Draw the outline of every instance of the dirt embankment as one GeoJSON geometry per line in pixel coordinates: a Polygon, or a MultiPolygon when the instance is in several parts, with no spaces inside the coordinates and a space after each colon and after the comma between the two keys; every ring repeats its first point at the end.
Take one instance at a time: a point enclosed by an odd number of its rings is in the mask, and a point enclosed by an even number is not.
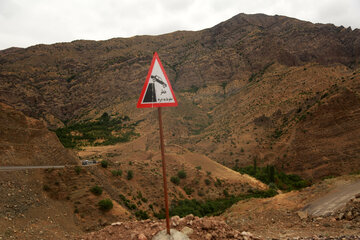
{"type": "Polygon", "coordinates": [[[48,165],[52,166],[56,165],[77,164],[77,158],[71,150],[65,149],[58,139],[55,133],[48,130],[43,122],[29,117],[7,105],[0,103],[0,166],[31,166],[48,165]]]}
{"type": "MultiPolygon", "coordinates": [[[[289,238],[316,239],[318,238],[313,236],[324,236],[319,239],[332,239],[329,237],[334,237],[334,239],[342,239],[342,236],[348,236],[343,239],[358,239],[360,230],[359,223],[348,216],[348,220],[345,216],[351,210],[356,214],[357,205],[352,204],[348,205],[346,209],[342,211],[341,220],[336,208],[324,202],[325,206],[332,210],[331,214],[326,214],[326,216],[311,215],[311,212],[306,211],[308,207],[314,203],[318,203],[317,206],[321,208],[323,206],[318,202],[322,199],[326,199],[332,196],[333,200],[337,198],[334,192],[343,195],[338,190],[357,183],[360,181],[360,175],[355,175],[325,180],[312,186],[299,191],[294,191],[287,193],[280,194],[270,199],[254,199],[242,201],[231,207],[223,216],[228,224],[233,228],[251,232],[259,238],[268,238],[285,239],[289,238]],[[358,237],[349,238],[354,235],[358,237]]],[[[352,196],[356,194],[356,189],[353,189],[352,196]]]]}

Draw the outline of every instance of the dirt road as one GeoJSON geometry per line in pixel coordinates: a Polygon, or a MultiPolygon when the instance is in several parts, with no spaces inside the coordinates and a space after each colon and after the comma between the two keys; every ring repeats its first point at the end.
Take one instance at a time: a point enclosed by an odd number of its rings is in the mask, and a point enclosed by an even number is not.
{"type": "Polygon", "coordinates": [[[23,170],[36,169],[40,169],[57,168],[63,168],[66,166],[0,166],[0,171],[10,171],[23,170]]]}
{"type": "Polygon", "coordinates": [[[345,206],[347,202],[357,194],[360,193],[360,181],[356,181],[358,182],[350,183],[339,186],[332,191],[326,195],[314,201],[305,207],[302,211],[306,211],[309,215],[316,216],[328,216],[330,215],[339,209],[345,206]]]}

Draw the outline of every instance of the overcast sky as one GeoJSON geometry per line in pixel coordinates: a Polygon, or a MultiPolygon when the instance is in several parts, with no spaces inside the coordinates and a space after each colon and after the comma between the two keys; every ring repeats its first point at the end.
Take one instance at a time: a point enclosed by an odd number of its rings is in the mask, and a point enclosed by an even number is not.
{"type": "Polygon", "coordinates": [[[317,23],[333,23],[338,26],[342,25],[345,27],[360,28],[360,0],[252,0],[248,1],[242,0],[0,0],[0,49],[12,47],[26,47],[37,44],[43,43],[47,44],[59,42],[67,42],[79,39],[96,40],[103,40],[116,37],[128,37],[136,35],[156,35],[181,30],[199,30],[213,26],[239,13],[263,13],[271,15],[284,15],[317,23]]]}

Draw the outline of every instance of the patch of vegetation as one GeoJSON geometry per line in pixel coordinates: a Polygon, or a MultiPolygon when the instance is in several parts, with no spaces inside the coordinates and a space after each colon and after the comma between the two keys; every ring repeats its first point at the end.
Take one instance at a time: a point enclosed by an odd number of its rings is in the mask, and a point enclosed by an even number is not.
{"type": "Polygon", "coordinates": [[[116,117],[112,118],[105,112],[102,116],[94,121],[89,121],[89,120],[69,125],[63,128],[60,128],[55,131],[59,139],[63,145],[67,148],[78,148],[84,146],[112,145],[116,143],[122,142],[126,142],[130,141],[132,137],[140,136],[135,131],[135,126],[139,123],[130,123],[130,118],[127,116],[120,117],[116,117]]]}
{"type": "Polygon", "coordinates": [[[137,209],[137,206],[135,204],[131,203],[131,201],[127,199],[124,195],[120,194],[119,196],[125,206],[126,207],[131,210],[133,210],[137,209]]]}
{"type": "Polygon", "coordinates": [[[76,207],[75,206],[74,212],[75,214],[79,213],[79,209],[76,207]]]}
{"type": "Polygon", "coordinates": [[[184,190],[187,195],[191,195],[194,191],[190,186],[186,186],[185,185],[184,190]]]}
{"type": "Polygon", "coordinates": [[[204,181],[207,186],[209,186],[211,183],[212,182],[208,179],[205,179],[204,181]]]}
{"type": "Polygon", "coordinates": [[[185,171],[184,170],[180,170],[179,172],[178,170],[177,176],[181,179],[187,178],[185,177],[187,176],[185,171]]]}
{"type": "Polygon", "coordinates": [[[216,186],[214,187],[218,187],[222,186],[222,181],[218,178],[216,178],[216,181],[214,185],[216,186]]]}
{"type": "MultiPolygon", "coordinates": [[[[249,194],[236,196],[231,195],[231,196],[225,198],[221,198],[213,200],[200,201],[195,199],[190,199],[180,200],[174,204],[170,208],[170,216],[179,215],[177,216],[183,217],[189,214],[193,214],[193,215],[201,217],[208,216],[217,216],[223,213],[227,209],[239,201],[252,198],[267,198],[275,196],[277,193],[275,190],[271,189],[267,191],[253,191],[249,194]]],[[[155,213],[154,216],[161,219],[166,217],[163,209],[159,213],[155,213]]]]}
{"type": "Polygon", "coordinates": [[[121,178],[122,174],[122,170],[112,170],[111,172],[113,176],[120,176],[121,178]]]}
{"type": "Polygon", "coordinates": [[[127,173],[127,180],[131,180],[133,178],[134,174],[132,170],[128,170],[127,173]]]}
{"type": "Polygon", "coordinates": [[[103,200],[102,200],[98,202],[98,207],[99,205],[100,210],[104,211],[108,211],[112,209],[113,208],[113,204],[111,200],[109,199],[105,199],[103,200]]]}
{"type": "Polygon", "coordinates": [[[274,166],[258,167],[254,166],[249,166],[241,168],[233,169],[243,174],[247,174],[254,177],[259,180],[266,184],[270,185],[271,183],[279,189],[285,191],[298,190],[302,188],[306,187],[310,185],[310,183],[299,176],[294,174],[287,174],[283,172],[277,170],[274,166]]]}
{"type": "Polygon", "coordinates": [[[45,184],[44,186],[43,184],[43,190],[46,191],[50,191],[51,190],[49,186],[45,184]]]}
{"type": "Polygon", "coordinates": [[[136,215],[137,219],[141,220],[145,220],[149,218],[149,215],[147,214],[148,213],[142,210],[139,210],[135,212],[135,217],[136,215]]]}
{"type": "Polygon", "coordinates": [[[76,78],[76,75],[74,74],[72,75],[65,80],[69,83],[74,79],[76,78]]]}
{"type": "Polygon", "coordinates": [[[104,160],[101,161],[101,165],[103,168],[107,168],[108,166],[108,161],[104,160]]]}
{"type": "Polygon", "coordinates": [[[321,99],[327,98],[326,97],[330,94],[326,92],[327,93],[324,93],[321,97],[321,99]]]}
{"type": "Polygon", "coordinates": [[[263,69],[262,68],[259,72],[255,73],[252,73],[248,80],[250,82],[254,81],[261,78],[269,67],[275,63],[273,62],[271,63],[269,63],[264,66],[263,69]]]}
{"type": "Polygon", "coordinates": [[[176,185],[179,185],[180,181],[180,178],[176,176],[172,176],[170,179],[170,181],[176,185]]]}
{"type": "Polygon", "coordinates": [[[94,195],[99,196],[101,195],[103,191],[102,188],[96,185],[97,186],[92,187],[90,190],[94,195]]]}
{"type": "Polygon", "coordinates": [[[81,167],[80,166],[76,166],[75,165],[74,170],[78,176],[81,172],[81,167]]]}
{"type": "Polygon", "coordinates": [[[284,132],[280,129],[276,129],[272,136],[274,136],[272,137],[276,139],[280,138],[283,133],[284,132]]]}

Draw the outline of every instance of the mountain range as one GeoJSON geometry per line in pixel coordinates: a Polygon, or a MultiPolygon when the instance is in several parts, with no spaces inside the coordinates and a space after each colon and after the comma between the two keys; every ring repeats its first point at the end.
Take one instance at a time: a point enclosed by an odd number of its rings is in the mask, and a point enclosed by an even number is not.
{"type": "Polygon", "coordinates": [[[93,41],[79,40],[68,43],[60,43],[49,45],[38,45],[27,48],[10,48],[0,52],[0,101],[31,117],[45,121],[48,128],[53,130],[71,123],[94,119],[106,112],[111,116],[124,115],[141,122],[136,129],[140,136],[146,136],[149,143],[144,150],[157,147],[157,132],[156,116],[153,109],[140,110],[135,107],[154,52],[158,52],[179,102],[179,107],[165,109],[164,114],[165,137],[167,144],[175,144],[208,157],[228,167],[251,165],[255,161],[260,165],[272,164],[285,171],[299,174],[309,179],[317,180],[328,176],[345,174],[360,170],[360,129],[358,124],[360,120],[360,30],[335,26],[331,24],[315,24],[283,16],[269,16],[262,14],[240,14],[211,28],[198,31],[180,31],[158,36],[137,36],[129,38],[116,38],[104,41],[93,41]]]}

